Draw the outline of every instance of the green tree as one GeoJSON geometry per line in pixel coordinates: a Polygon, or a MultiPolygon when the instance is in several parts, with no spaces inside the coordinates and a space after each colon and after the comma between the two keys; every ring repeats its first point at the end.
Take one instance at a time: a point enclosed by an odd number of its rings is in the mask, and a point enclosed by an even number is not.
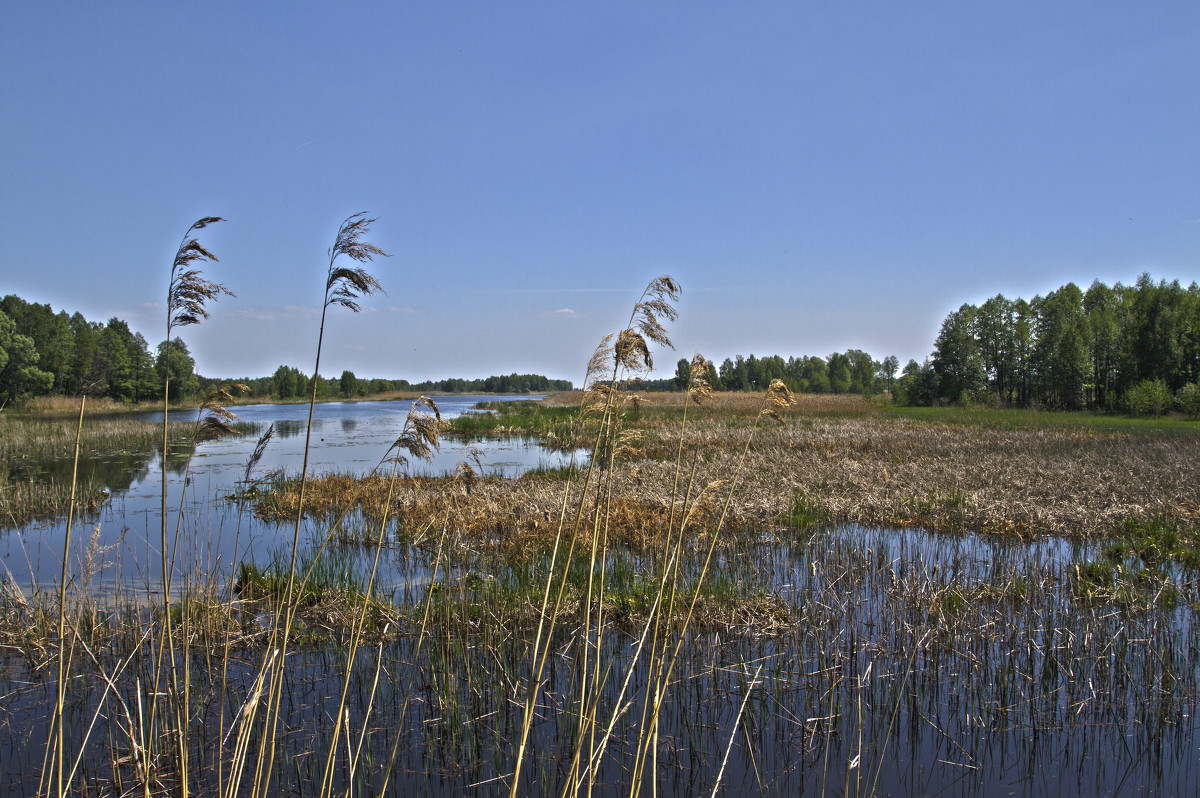
{"type": "Polygon", "coordinates": [[[845,354],[834,352],[827,357],[828,389],[834,393],[847,393],[851,390],[852,366],[850,358],[845,354]]]}
{"type": "Polygon", "coordinates": [[[831,389],[828,366],[826,359],[816,356],[808,356],[803,361],[803,365],[801,381],[801,390],[813,393],[828,393],[831,389]]]}
{"type": "Polygon", "coordinates": [[[1130,297],[1129,313],[1126,317],[1125,344],[1121,380],[1123,389],[1141,381],[1162,378],[1172,391],[1178,390],[1187,380],[1184,349],[1187,331],[1187,305],[1190,299],[1177,281],[1168,284],[1165,280],[1155,284],[1146,272],[1139,277],[1130,297]]]}
{"type": "Polygon", "coordinates": [[[678,362],[673,382],[676,391],[681,391],[687,390],[690,379],[690,363],[687,359],[681,358],[678,362]]]}
{"type": "Polygon", "coordinates": [[[69,328],[73,339],[72,358],[67,366],[66,393],[77,395],[94,391],[98,376],[94,371],[96,365],[95,360],[99,342],[99,334],[102,328],[98,325],[89,322],[77,311],[69,320],[69,328]]]}
{"type": "Polygon", "coordinates": [[[879,377],[887,386],[887,390],[890,394],[893,391],[895,375],[899,369],[899,361],[897,356],[893,355],[885,357],[880,366],[879,377]]]}
{"type": "Polygon", "coordinates": [[[338,386],[340,395],[346,398],[352,398],[356,396],[358,392],[358,381],[353,372],[349,370],[344,370],[340,377],[338,386]]]}
{"type": "Polygon", "coordinates": [[[1034,305],[1038,315],[1036,342],[1034,348],[1034,361],[1041,400],[1053,407],[1072,410],[1084,407],[1086,386],[1090,381],[1090,363],[1087,320],[1083,308],[1083,292],[1073,283],[1069,283],[1043,299],[1035,298],[1034,305]]]}
{"type": "Polygon", "coordinates": [[[940,398],[953,402],[964,398],[974,401],[986,388],[986,374],[975,335],[977,309],[973,305],[965,304],[945,318],[936,342],[931,366],[937,375],[937,391],[940,398]]]}
{"type": "Polygon", "coordinates": [[[1117,381],[1120,356],[1120,328],[1118,310],[1119,295],[1112,289],[1096,279],[1086,292],[1083,302],[1088,328],[1090,351],[1092,385],[1089,405],[1104,408],[1111,406],[1112,393],[1117,381]]]}
{"type": "Polygon", "coordinates": [[[912,406],[928,406],[932,404],[937,396],[937,374],[928,360],[923,364],[919,364],[914,360],[910,359],[896,383],[894,397],[897,404],[912,406]]]}
{"type": "Polygon", "coordinates": [[[989,387],[1002,405],[1012,404],[1018,392],[1021,350],[1019,324],[1019,312],[1017,304],[999,294],[984,302],[976,311],[975,332],[981,359],[989,387]]]}
{"type": "Polygon", "coordinates": [[[0,408],[11,402],[21,401],[31,396],[48,394],[53,384],[53,375],[37,367],[38,355],[33,339],[16,332],[16,324],[0,310],[0,408]]]}
{"type": "Polygon", "coordinates": [[[736,361],[726,358],[720,366],[719,377],[726,391],[742,391],[747,389],[743,357],[738,354],[736,361]]]}
{"type": "Polygon", "coordinates": [[[170,341],[163,341],[158,345],[155,369],[158,376],[158,385],[161,392],[164,379],[167,380],[167,396],[172,401],[177,401],[186,396],[194,394],[199,390],[199,381],[194,372],[194,360],[181,337],[177,336],[170,341]]]}
{"type": "Polygon", "coordinates": [[[125,322],[113,317],[101,331],[98,339],[97,352],[93,370],[102,394],[118,400],[131,401],[137,397],[137,377],[135,357],[136,342],[132,333],[125,322]]]}
{"type": "Polygon", "coordinates": [[[873,395],[877,392],[876,381],[876,373],[880,370],[880,365],[872,359],[870,355],[864,351],[852,348],[845,353],[850,363],[850,380],[849,393],[859,393],[869,396],[873,395]]]}
{"type": "Polygon", "coordinates": [[[289,399],[305,395],[305,389],[308,385],[307,377],[296,368],[280,364],[271,379],[271,392],[274,397],[281,399],[289,399]]]}
{"type": "Polygon", "coordinates": [[[133,337],[133,343],[130,351],[135,375],[135,389],[134,400],[138,402],[156,400],[160,387],[155,366],[155,360],[150,351],[147,339],[138,331],[133,337]]]}
{"type": "Polygon", "coordinates": [[[38,368],[53,374],[55,379],[52,391],[60,394],[68,392],[65,384],[68,378],[68,368],[73,356],[74,341],[68,315],[64,312],[55,313],[49,305],[29,303],[15,295],[9,295],[0,300],[0,309],[7,314],[16,326],[16,333],[32,338],[39,357],[38,368]]]}

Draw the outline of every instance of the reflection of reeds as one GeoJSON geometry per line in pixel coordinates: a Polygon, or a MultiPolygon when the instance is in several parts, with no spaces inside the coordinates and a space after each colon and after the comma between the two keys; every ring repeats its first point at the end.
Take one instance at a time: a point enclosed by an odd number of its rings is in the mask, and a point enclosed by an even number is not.
{"type": "MultiPolygon", "coordinates": [[[[0,416],[0,459],[10,467],[56,460],[69,460],[73,457],[76,419],[11,416],[0,416]]],[[[161,437],[161,426],[153,422],[125,417],[98,417],[90,413],[80,434],[80,455],[104,455],[122,451],[152,451],[157,439],[161,437]]],[[[170,443],[172,447],[184,442],[190,434],[190,425],[173,421],[170,432],[170,443]]]]}
{"type": "MultiPolygon", "coordinates": [[[[58,654],[53,763],[42,767],[43,783],[68,785],[78,765],[111,793],[236,795],[501,791],[612,794],[669,791],[676,776],[687,794],[713,793],[737,771],[760,794],[887,793],[920,762],[925,786],[971,793],[1026,767],[1029,782],[1095,770],[1098,794],[1149,760],[1142,782],[1171,792],[1170,770],[1190,761],[1200,689],[1197,632],[1185,614],[1199,599],[1191,488],[1198,478],[1190,437],[943,423],[898,417],[858,398],[791,398],[781,385],[755,396],[708,395],[701,359],[687,395],[635,397],[624,376],[649,365],[651,344],[664,344],[675,284],[656,280],[625,328],[598,348],[588,388],[571,411],[528,412],[528,430],[591,444],[588,464],[513,480],[480,476],[478,459],[441,478],[405,476],[400,457],[426,457],[445,429],[432,402],[418,401],[380,475],[277,478],[257,509],[295,523],[293,545],[264,568],[247,563],[227,585],[186,573],[180,589],[130,608],[79,601],[56,597],[0,590],[0,644],[20,648],[36,673],[58,654]],[[960,533],[1004,521],[1019,529],[1099,531],[1115,517],[1154,519],[1122,529],[1120,543],[1073,552],[960,533]],[[959,530],[954,536],[836,527],[836,520],[874,516],[959,530]],[[379,591],[377,577],[386,558],[413,581],[379,591]],[[300,518],[316,531],[312,549],[299,546],[300,518]],[[83,728],[74,752],[61,732],[83,728]]],[[[337,254],[382,254],[360,240],[369,220],[357,215],[344,223],[331,256],[325,303],[354,307],[358,292],[379,287],[362,269],[335,270],[337,254]]],[[[215,402],[196,433],[221,432],[224,402],[215,402]]]]}

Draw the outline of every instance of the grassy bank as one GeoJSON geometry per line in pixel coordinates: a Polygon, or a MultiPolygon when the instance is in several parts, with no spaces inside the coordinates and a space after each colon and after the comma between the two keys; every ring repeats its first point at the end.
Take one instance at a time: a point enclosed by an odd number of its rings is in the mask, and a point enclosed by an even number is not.
{"type": "MultiPolygon", "coordinates": [[[[626,390],[651,369],[651,345],[666,348],[680,288],[669,276],[653,279],[622,329],[603,339],[587,365],[589,391],[536,405],[495,405],[495,416],[465,419],[454,432],[466,436],[518,431],[585,452],[572,467],[541,470],[516,479],[484,477],[470,454],[445,477],[406,477],[406,465],[430,458],[449,429],[432,400],[416,401],[376,475],[312,475],[306,453],[299,475],[281,475],[234,507],[239,525],[246,509],[291,527],[270,563],[182,564],[176,551],[213,534],[180,503],[173,525],[163,481],[157,579],[101,597],[87,588],[101,551],[97,532],[77,565],[66,535],[59,591],[29,595],[7,583],[0,598],[10,728],[28,729],[0,747],[0,786],[14,792],[200,795],[481,793],[552,795],[717,794],[722,788],[763,795],[983,792],[1021,767],[1022,788],[1070,782],[1099,796],[1131,784],[1157,792],[1194,792],[1194,718],[1200,699],[1200,647],[1195,432],[1186,426],[1104,427],[1036,416],[912,414],[857,397],[795,397],[777,380],[765,394],[711,395],[704,358],[693,358],[688,394],[647,396],[626,390]]],[[[363,268],[334,268],[340,254],[362,263],[384,252],[360,239],[373,221],[358,213],[344,221],[330,254],[325,307],[348,306],[380,286],[363,268]]],[[[186,271],[174,296],[214,296],[224,289],[186,271]]],[[[204,428],[218,435],[233,418],[213,395],[204,428]]],[[[186,236],[175,266],[209,253],[186,236]]],[[[268,432],[244,467],[247,480],[269,440],[268,432]]],[[[179,323],[196,321],[196,307],[184,302],[179,323]]]]}
{"type": "MultiPolygon", "coordinates": [[[[1077,414],[954,408],[895,408],[856,397],[800,396],[795,406],[782,410],[783,424],[760,429],[747,455],[745,476],[728,523],[738,527],[807,518],[836,523],[1015,533],[1022,536],[1103,537],[1125,522],[1165,518],[1180,523],[1189,537],[1200,523],[1200,455],[1200,424],[1172,419],[1150,420],[1077,414]]],[[[624,421],[639,437],[614,466],[614,493],[629,509],[618,526],[627,543],[653,536],[654,520],[669,513],[682,408],[681,394],[643,395],[624,421]]],[[[467,540],[494,539],[497,532],[522,545],[545,535],[562,501],[560,473],[533,473],[515,480],[485,479],[453,508],[452,524],[467,540]]],[[[701,484],[730,471],[744,446],[762,398],[751,394],[719,394],[703,407],[693,408],[682,440],[687,451],[699,452],[694,470],[701,484]]],[[[456,418],[452,430],[467,433],[517,431],[571,443],[587,441],[588,430],[570,422],[579,397],[565,394],[543,403],[495,403],[494,414],[456,418]]],[[[376,483],[332,475],[310,481],[312,512],[329,514],[379,505],[376,483]]],[[[418,525],[445,502],[439,499],[452,478],[407,480],[394,498],[393,514],[405,524],[418,525]]],[[[295,487],[285,481],[259,510],[268,514],[293,512],[295,487]]]]}

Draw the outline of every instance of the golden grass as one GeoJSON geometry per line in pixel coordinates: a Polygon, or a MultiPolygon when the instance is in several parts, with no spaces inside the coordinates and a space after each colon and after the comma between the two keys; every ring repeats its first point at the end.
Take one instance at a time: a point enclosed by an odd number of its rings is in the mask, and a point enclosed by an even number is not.
{"type": "MultiPolygon", "coordinates": [[[[800,396],[797,405],[783,412],[784,424],[760,429],[750,450],[729,523],[736,526],[771,524],[790,513],[797,496],[818,515],[834,522],[1077,537],[1100,536],[1125,519],[1164,516],[1200,524],[1200,461],[1195,440],[1185,436],[1161,436],[1058,429],[985,429],[975,426],[917,421],[876,413],[862,397],[800,396]]],[[[486,479],[451,503],[445,498],[450,477],[405,479],[392,501],[403,528],[417,529],[429,519],[448,516],[459,535],[474,545],[490,541],[525,547],[552,536],[562,498],[562,482],[531,474],[516,480],[486,479]]],[[[613,528],[627,544],[654,540],[656,525],[669,510],[675,465],[666,458],[678,445],[678,426],[669,419],[682,394],[652,394],[638,419],[627,422],[643,431],[642,457],[619,464],[614,475],[615,508],[613,528]]],[[[707,453],[697,465],[697,482],[701,485],[730,473],[750,431],[751,411],[762,405],[761,395],[718,394],[711,405],[694,412],[684,433],[687,448],[707,453]]],[[[352,505],[372,514],[381,503],[383,480],[333,475],[310,480],[305,507],[315,515],[331,515],[352,505]]],[[[268,500],[295,510],[286,486],[268,500]]],[[[556,404],[578,402],[578,395],[560,394],[546,401],[556,404]]],[[[270,518],[274,511],[269,503],[261,507],[270,518]]]]}

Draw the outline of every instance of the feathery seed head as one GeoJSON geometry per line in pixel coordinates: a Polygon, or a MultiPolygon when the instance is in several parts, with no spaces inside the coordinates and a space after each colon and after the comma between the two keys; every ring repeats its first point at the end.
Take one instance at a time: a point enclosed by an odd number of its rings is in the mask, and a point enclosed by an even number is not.
{"type": "Polygon", "coordinates": [[[456,466],[453,476],[464,483],[468,494],[483,471],[480,450],[474,446],[469,446],[456,466]]]}
{"type": "Polygon", "coordinates": [[[701,404],[712,396],[712,392],[709,377],[710,370],[708,362],[701,354],[697,353],[691,360],[689,375],[689,397],[691,401],[701,404]]]}
{"type": "Polygon", "coordinates": [[[205,302],[217,300],[220,295],[236,296],[223,285],[202,278],[200,269],[188,268],[190,264],[207,261],[218,262],[217,257],[203,246],[192,236],[193,232],[223,219],[219,217],[203,217],[189,228],[177,251],[173,262],[168,292],[168,325],[173,326],[184,326],[198,323],[209,316],[205,306],[205,302]]]}
{"type": "Polygon", "coordinates": [[[225,435],[240,434],[231,426],[237,419],[236,415],[227,409],[223,404],[234,401],[235,395],[248,393],[250,389],[245,384],[236,383],[216,389],[209,393],[201,403],[199,419],[192,439],[197,443],[215,439],[225,435]]]}
{"type": "Polygon", "coordinates": [[[330,262],[327,279],[325,305],[341,305],[357,313],[360,309],[357,299],[361,296],[382,292],[382,287],[376,278],[361,267],[350,268],[344,267],[335,268],[334,264],[338,257],[343,255],[357,262],[370,262],[375,256],[390,257],[383,249],[362,240],[376,219],[366,217],[366,212],[359,212],[348,217],[339,228],[334,244],[329,251],[330,262]]]}
{"type": "Polygon", "coordinates": [[[767,392],[768,406],[761,411],[759,415],[766,415],[780,423],[784,423],[779,410],[792,406],[795,400],[790,390],[781,379],[775,378],[770,384],[767,392]]]}
{"type": "Polygon", "coordinates": [[[448,427],[448,423],[442,420],[440,413],[435,403],[427,397],[421,397],[415,401],[407,416],[401,434],[389,448],[388,455],[394,450],[396,454],[393,459],[400,464],[406,466],[408,461],[403,452],[420,459],[428,461],[432,458],[433,452],[440,449],[439,435],[448,427]]]}
{"type": "Polygon", "coordinates": [[[264,455],[266,447],[275,434],[275,428],[273,424],[259,437],[254,450],[245,467],[243,481],[249,483],[250,475],[253,470],[261,460],[264,455]]]}
{"type": "Polygon", "coordinates": [[[607,377],[614,352],[613,340],[614,335],[610,333],[603,337],[600,343],[596,348],[588,362],[583,385],[588,386],[592,383],[594,378],[601,377],[607,377]]]}
{"type": "Polygon", "coordinates": [[[630,327],[619,333],[614,349],[616,365],[630,371],[650,371],[653,367],[653,360],[645,336],[630,327]]]}
{"type": "Polygon", "coordinates": [[[678,299],[681,287],[668,275],[661,275],[651,281],[634,307],[629,326],[618,334],[614,351],[614,366],[632,371],[652,371],[653,361],[648,342],[669,348],[674,347],[661,320],[674,321],[678,314],[674,304],[678,299]]]}

